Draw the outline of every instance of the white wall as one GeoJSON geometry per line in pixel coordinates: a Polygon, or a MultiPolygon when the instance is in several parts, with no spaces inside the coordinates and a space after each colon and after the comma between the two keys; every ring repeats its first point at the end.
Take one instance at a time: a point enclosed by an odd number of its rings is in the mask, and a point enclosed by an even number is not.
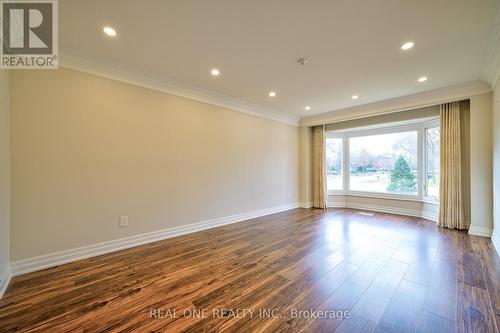
{"type": "Polygon", "coordinates": [[[489,237],[491,236],[493,228],[493,187],[492,134],[492,94],[490,93],[475,95],[470,97],[470,159],[471,203],[471,224],[468,233],[489,237]]]}
{"type": "Polygon", "coordinates": [[[5,70],[0,70],[0,298],[2,294],[8,280],[9,268],[10,219],[10,147],[9,92],[9,73],[5,70]]]}
{"type": "Polygon", "coordinates": [[[494,230],[492,239],[500,256],[500,80],[497,80],[493,93],[493,143],[494,165],[493,169],[494,171],[493,177],[494,189],[494,230]]]}
{"type": "Polygon", "coordinates": [[[12,189],[11,260],[14,261],[125,237],[298,202],[299,132],[298,127],[107,79],[66,69],[53,71],[17,71],[11,74],[12,189]],[[129,227],[118,228],[120,215],[129,215],[129,227]]]}

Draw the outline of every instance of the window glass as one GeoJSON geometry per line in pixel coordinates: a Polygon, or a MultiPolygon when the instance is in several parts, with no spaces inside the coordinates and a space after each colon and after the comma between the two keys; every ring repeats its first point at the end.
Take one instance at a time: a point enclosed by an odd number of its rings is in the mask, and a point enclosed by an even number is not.
{"type": "Polygon", "coordinates": [[[426,180],[426,196],[435,198],[439,198],[439,183],[440,161],[440,127],[435,127],[433,128],[428,128],[426,131],[426,155],[427,159],[426,164],[427,171],[426,180]]]}
{"type": "Polygon", "coordinates": [[[350,190],[357,191],[417,195],[418,177],[418,138],[417,131],[406,132],[374,135],[359,137],[353,137],[349,139],[349,180],[350,190]]]}
{"type": "Polygon", "coordinates": [[[327,186],[328,190],[343,190],[343,180],[342,176],[343,164],[343,138],[326,138],[326,164],[327,182],[327,186]]]}

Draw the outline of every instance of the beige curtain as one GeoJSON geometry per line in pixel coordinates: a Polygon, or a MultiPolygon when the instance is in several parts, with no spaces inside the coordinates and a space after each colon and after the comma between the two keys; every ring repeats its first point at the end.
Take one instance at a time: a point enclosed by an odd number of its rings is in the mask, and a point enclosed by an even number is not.
{"type": "Polygon", "coordinates": [[[461,157],[460,102],[453,102],[440,105],[440,129],[441,133],[440,148],[440,195],[439,226],[454,229],[467,229],[468,226],[464,216],[464,210],[462,194],[461,157]]]}
{"type": "Polygon", "coordinates": [[[313,183],[313,206],[317,208],[326,209],[327,207],[327,194],[325,154],[325,136],[324,125],[313,127],[312,144],[313,144],[312,155],[312,167],[313,173],[312,177],[313,183]]]}

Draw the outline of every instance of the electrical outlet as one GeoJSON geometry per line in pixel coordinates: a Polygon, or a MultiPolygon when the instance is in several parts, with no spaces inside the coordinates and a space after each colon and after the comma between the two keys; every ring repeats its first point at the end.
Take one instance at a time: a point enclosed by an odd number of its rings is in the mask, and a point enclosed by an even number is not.
{"type": "Polygon", "coordinates": [[[119,227],[124,227],[128,226],[128,216],[120,216],[119,221],[119,227]]]}

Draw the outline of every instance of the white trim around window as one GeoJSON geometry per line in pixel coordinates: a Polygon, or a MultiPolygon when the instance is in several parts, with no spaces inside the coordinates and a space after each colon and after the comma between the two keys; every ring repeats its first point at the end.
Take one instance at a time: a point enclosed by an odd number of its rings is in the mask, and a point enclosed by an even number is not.
{"type": "Polygon", "coordinates": [[[328,195],[340,195],[357,196],[378,198],[394,200],[420,201],[432,204],[438,204],[437,198],[425,197],[425,186],[427,171],[427,151],[425,134],[427,129],[439,126],[439,118],[435,118],[416,121],[407,124],[393,125],[389,124],[365,129],[355,129],[327,132],[326,138],[343,138],[343,163],[342,168],[343,190],[328,190],[328,195]],[[417,158],[418,164],[417,187],[417,195],[396,193],[360,191],[350,190],[349,159],[349,144],[350,138],[395,133],[417,131],[417,158]]]}

